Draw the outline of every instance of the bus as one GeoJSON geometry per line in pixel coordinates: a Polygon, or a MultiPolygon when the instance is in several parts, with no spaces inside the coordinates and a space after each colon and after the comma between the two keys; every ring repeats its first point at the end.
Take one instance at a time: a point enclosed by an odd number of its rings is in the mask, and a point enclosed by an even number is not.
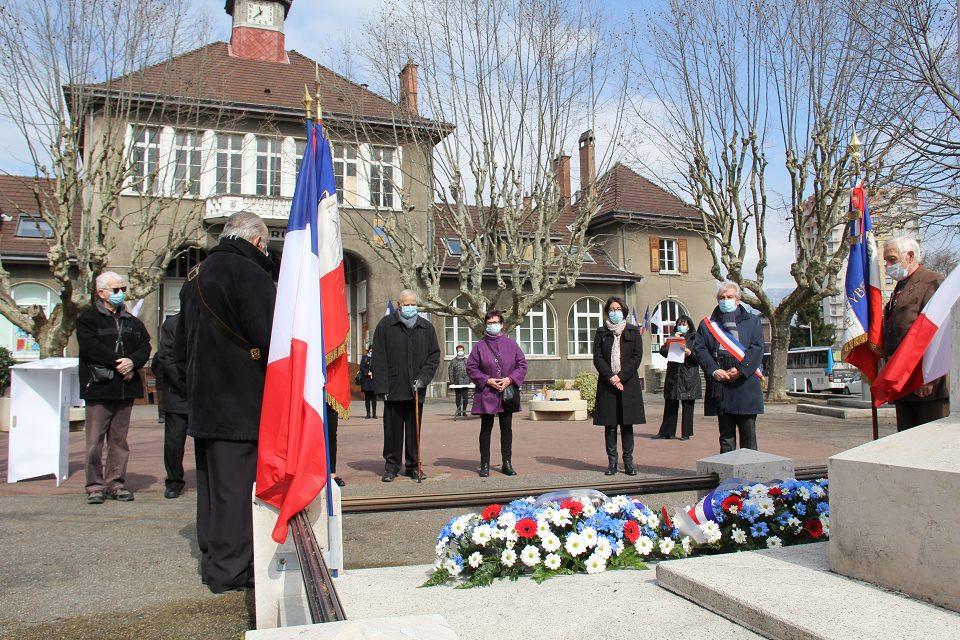
{"type": "MultiPolygon", "coordinates": [[[[814,393],[827,392],[848,395],[855,393],[860,394],[860,374],[854,369],[836,361],[832,349],[828,347],[790,348],[787,358],[787,368],[784,385],[788,391],[814,393]]],[[[769,371],[770,364],[770,352],[764,354],[763,367],[765,372],[769,371]]]]}

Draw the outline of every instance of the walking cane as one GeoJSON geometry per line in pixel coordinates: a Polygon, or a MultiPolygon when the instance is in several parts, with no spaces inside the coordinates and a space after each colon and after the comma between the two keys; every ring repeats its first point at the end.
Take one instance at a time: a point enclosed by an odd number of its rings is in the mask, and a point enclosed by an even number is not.
{"type": "Polygon", "coordinates": [[[417,460],[417,482],[422,483],[422,469],[421,448],[420,444],[421,436],[419,404],[419,391],[418,387],[414,386],[414,398],[415,404],[414,408],[415,412],[416,434],[417,460]]]}

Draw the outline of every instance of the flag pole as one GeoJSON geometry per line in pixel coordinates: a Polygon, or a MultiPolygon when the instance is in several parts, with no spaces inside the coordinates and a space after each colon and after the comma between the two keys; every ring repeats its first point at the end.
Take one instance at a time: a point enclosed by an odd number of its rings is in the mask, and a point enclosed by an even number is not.
{"type": "Polygon", "coordinates": [[[879,440],[878,425],[878,411],[876,407],[873,402],[873,394],[871,389],[870,396],[871,407],[872,427],[872,440],[879,440]]]}

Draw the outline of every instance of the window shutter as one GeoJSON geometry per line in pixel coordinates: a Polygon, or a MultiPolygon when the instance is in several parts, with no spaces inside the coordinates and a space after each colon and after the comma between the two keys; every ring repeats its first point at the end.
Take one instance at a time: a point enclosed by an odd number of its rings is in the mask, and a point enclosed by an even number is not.
{"type": "Polygon", "coordinates": [[[659,273],[660,269],[659,242],[661,238],[654,236],[649,236],[650,258],[650,270],[655,273],[659,273]]]}
{"type": "Polygon", "coordinates": [[[688,265],[687,242],[687,238],[681,238],[676,242],[678,243],[679,265],[679,271],[682,273],[688,273],[688,265]]]}

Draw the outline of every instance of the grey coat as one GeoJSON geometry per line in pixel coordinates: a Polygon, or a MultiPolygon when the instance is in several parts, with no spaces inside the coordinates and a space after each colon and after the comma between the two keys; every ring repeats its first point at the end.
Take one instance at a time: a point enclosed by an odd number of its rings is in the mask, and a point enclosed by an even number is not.
{"type": "Polygon", "coordinates": [[[474,385],[467,372],[467,357],[456,357],[448,363],[448,383],[451,385],[474,385]]]}

